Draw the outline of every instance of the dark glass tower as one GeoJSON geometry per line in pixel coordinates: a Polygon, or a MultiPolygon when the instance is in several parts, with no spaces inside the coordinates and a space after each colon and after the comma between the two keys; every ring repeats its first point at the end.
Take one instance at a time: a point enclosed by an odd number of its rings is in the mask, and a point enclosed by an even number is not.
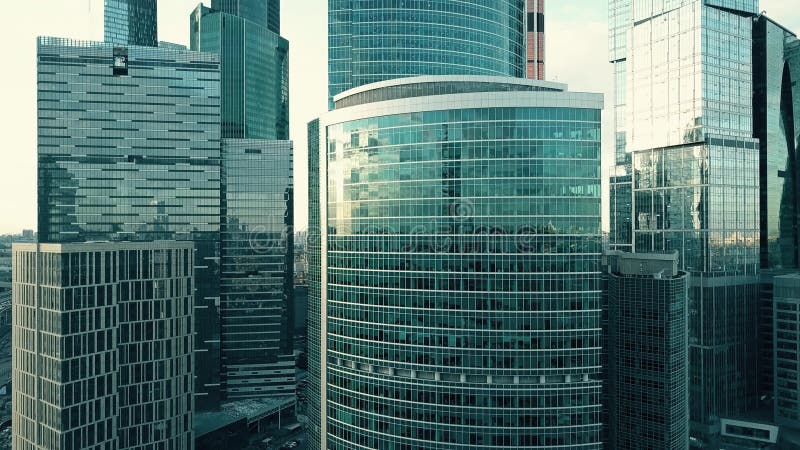
{"type": "Polygon", "coordinates": [[[798,267],[800,237],[798,229],[799,224],[798,191],[798,134],[800,130],[800,42],[794,34],[763,14],[755,22],[753,43],[754,75],[753,131],[760,143],[759,170],[760,192],[760,243],[762,275],[759,324],[759,380],[760,396],[771,399],[774,385],[773,359],[774,355],[773,324],[774,315],[773,292],[773,278],[782,274],[795,271],[798,267]]]}
{"type": "Polygon", "coordinates": [[[292,144],[288,141],[271,141],[224,139],[222,145],[222,220],[221,323],[222,379],[227,399],[295,395],[296,383],[293,350],[293,225],[293,183],[292,144]]]}
{"type": "Polygon", "coordinates": [[[418,75],[488,75],[524,77],[526,72],[525,44],[526,0],[472,0],[468,1],[436,0],[426,1],[410,0],[401,5],[395,0],[379,0],[367,2],[355,0],[328,0],[329,34],[329,99],[346,90],[374,82],[418,75]]]}
{"type": "Polygon", "coordinates": [[[196,404],[197,409],[215,408],[219,403],[220,366],[218,305],[220,294],[220,148],[219,59],[212,54],[144,47],[121,47],[103,43],[85,43],[53,38],[39,38],[38,45],[38,223],[40,242],[192,240],[195,246],[196,404]]]}
{"type": "Polygon", "coordinates": [[[354,89],[334,98],[336,108],[320,120],[320,179],[319,206],[322,229],[320,264],[322,447],[330,450],[423,448],[428,449],[501,448],[602,449],[600,434],[600,110],[603,104],[601,95],[568,92],[565,85],[516,78],[461,76],[428,76],[386,81],[354,89]]]}
{"type": "Polygon", "coordinates": [[[213,2],[211,9],[201,5],[190,15],[191,50],[220,54],[222,76],[222,134],[224,138],[271,140],[287,140],[289,135],[288,42],[275,31],[279,26],[279,8],[277,0],[264,1],[242,0],[221,0],[213,2]]]}
{"type": "Polygon", "coordinates": [[[158,46],[157,27],[157,0],[104,0],[104,41],[112,44],[147,46],[154,47],[158,46]]]}
{"type": "Polygon", "coordinates": [[[651,449],[685,450],[689,448],[688,329],[688,273],[678,271],[678,255],[642,254],[619,254],[608,255],[609,263],[607,268],[608,330],[604,344],[608,349],[609,418],[609,448],[618,450],[651,449]]]}
{"type": "Polygon", "coordinates": [[[217,53],[221,62],[223,232],[222,237],[223,264],[221,293],[222,339],[222,380],[227,399],[295,394],[292,321],[293,257],[293,211],[292,146],[289,140],[288,63],[288,42],[280,36],[280,0],[213,0],[210,9],[200,4],[191,15],[191,49],[199,51],[217,53]]]}

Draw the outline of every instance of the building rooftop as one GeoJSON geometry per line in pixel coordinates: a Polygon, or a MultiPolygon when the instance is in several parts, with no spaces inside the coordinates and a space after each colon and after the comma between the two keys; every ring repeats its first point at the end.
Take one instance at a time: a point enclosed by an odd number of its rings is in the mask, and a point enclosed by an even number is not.
{"type": "Polygon", "coordinates": [[[270,416],[293,406],[296,402],[295,397],[291,396],[273,398],[256,398],[224,403],[219,411],[199,412],[194,415],[194,429],[196,437],[201,437],[206,434],[216,431],[238,421],[246,419],[248,424],[270,416]]]}
{"type": "Polygon", "coordinates": [[[68,253],[94,251],[137,250],[174,249],[178,248],[185,249],[193,249],[195,244],[191,241],[161,241],[139,242],[117,241],[99,241],[97,242],[55,243],[14,243],[12,246],[14,252],[22,251],[33,252],[37,251],[45,253],[68,253]]]}

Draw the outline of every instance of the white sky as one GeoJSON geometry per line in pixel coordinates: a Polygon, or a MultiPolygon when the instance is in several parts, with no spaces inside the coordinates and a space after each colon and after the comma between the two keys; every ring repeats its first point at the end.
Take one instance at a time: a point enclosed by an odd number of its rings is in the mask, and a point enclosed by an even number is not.
{"type": "MultiPolygon", "coordinates": [[[[3,62],[0,115],[0,204],[0,234],[20,232],[23,228],[36,229],[36,36],[43,35],[102,41],[102,0],[4,0],[3,5],[4,24],[0,29],[0,56],[3,62]]],[[[291,136],[295,144],[295,218],[298,229],[304,228],[307,221],[307,170],[306,123],[327,109],[327,0],[282,0],[282,34],[290,41],[290,82],[291,136]]],[[[548,79],[568,83],[573,91],[604,92],[608,103],[611,91],[611,68],[607,61],[607,0],[548,0],[546,18],[548,79]]],[[[200,0],[159,0],[159,39],[188,45],[189,14],[200,0]]],[[[761,6],[770,16],[790,29],[800,31],[800,11],[795,0],[761,0],[761,6]]],[[[609,122],[610,114],[606,113],[604,125],[604,184],[611,155],[609,122]]],[[[604,203],[604,229],[607,225],[607,208],[604,203]]]]}

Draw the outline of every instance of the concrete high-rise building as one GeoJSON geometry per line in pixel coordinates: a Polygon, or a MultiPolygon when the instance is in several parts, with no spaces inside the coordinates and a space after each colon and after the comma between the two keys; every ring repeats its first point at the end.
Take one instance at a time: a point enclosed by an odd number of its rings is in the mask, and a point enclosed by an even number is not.
{"type": "Polygon", "coordinates": [[[192,242],[162,242],[150,243],[15,244],[13,250],[13,336],[12,340],[13,390],[12,446],[18,450],[123,449],[159,448],[194,449],[193,422],[194,296],[194,252],[192,242]]]}
{"type": "Polygon", "coordinates": [[[293,351],[293,210],[292,145],[289,141],[288,41],[280,36],[280,0],[213,0],[210,8],[199,4],[190,17],[192,50],[217,53],[221,62],[223,232],[222,236],[223,266],[221,275],[222,357],[222,381],[226,399],[294,395],[296,386],[293,351]]]}
{"type": "Polygon", "coordinates": [[[220,307],[221,325],[222,380],[225,396],[229,400],[253,397],[293,396],[296,390],[295,363],[293,352],[294,309],[293,304],[293,183],[292,144],[288,141],[262,141],[250,139],[223,139],[222,144],[222,158],[221,303],[220,307]]]}
{"type": "Polygon", "coordinates": [[[720,428],[719,418],[744,414],[756,405],[758,393],[759,200],[759,141],[753,137],[753,29],[759,6],[757,0],[695,0],[679,2],[633,2],[629,0],[610,0],[611,57],[616,73],[615,115],[617,139],[616,166],[612,179],[612,247],[641,253],[678,251],[681,269],[690,273],[690,331],[689,335],[691,428],[695,444],[714,447],[720,428]]]}
{"type": "Polygon", "coordinates": [[[219,61],[217,55],[178,50],[75,41],[53,38],[39,38],[38,45],[38,220],[40,242],[52,243],[99,241],[142,241],[167,240],[193,241],[195,249],[195,284],[196,406],[200,409],[214,408],[219,404],[220,366],[219,305],[220,297],[220,138],[219,61]]]}
{"type": "Polygon", "coordinates": [[[678,255],[621,253],[608,255],[607,291],[609,323],[604,345],[608,347],[609,356],[606,382],[609,386],[609,440],[607,448],[622,450],[647,448],[680,450],[689,448],[688,329],[688,274],[678,270],[678,255]]]}
{"type": "Polygon", "coordinates": [[[158,47],[157,21],[157,0],[104,0],[104,41],[113,44],[158,47]]]}
{"type": "Polygon", "coordinates": [[[432,1],[409,1],[400,8],[396,0],[380,0],[368,2],[358,2],[351,0],[328,0],[328,51],[329,103],[338,94],[353,88],[376,82],[419,75],[475,75],[524,77],[526,72],[525,42],[526,0],[432,1]]]}
{"type": "Polygon", "coordinates": [[[321,224],[320,285],[320,442],[323,449],[384,448],[423,448],[435,450],[470,448],[602,449],[600,434],[600,122],[602,95],[568,92],[565,85],[517,78],[477,76],[425,76],[386,81],[356,88],[333,97],[335,109],[320,119],[318,163],[309,172],[318,173],[319,196],[313,200],[321,224]]]}
{"type": "Polygon", "coordinates": [[[287,140],[289,135],[288,41],[279,35],[279,0],[214,0],[211,9],[200,4],[190,15],[190,48],[195,51],[218,53],[221,63],[222,138],[269,140],[287,140]]]}
{"type": "Polygon", "coordinates": [[[526,77],[530,79],[538,79],[543,80],[545,77],[545,20],[544,14],[545,10],[545,0],[526,0],[526,77]]]}

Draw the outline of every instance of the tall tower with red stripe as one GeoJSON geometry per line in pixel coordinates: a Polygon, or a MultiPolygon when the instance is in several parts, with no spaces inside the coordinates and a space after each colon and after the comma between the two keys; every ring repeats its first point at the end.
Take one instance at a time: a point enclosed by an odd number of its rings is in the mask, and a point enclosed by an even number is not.
{"type": "Polygon", "coordinates": [[[526,44],[526,77],[530,79],[537,79],[541,80],[545,78],[545,45],[544,22],[544,8],[545,0],[527,0],[527,15],[526,19],[527,23],[526,44]]]}

